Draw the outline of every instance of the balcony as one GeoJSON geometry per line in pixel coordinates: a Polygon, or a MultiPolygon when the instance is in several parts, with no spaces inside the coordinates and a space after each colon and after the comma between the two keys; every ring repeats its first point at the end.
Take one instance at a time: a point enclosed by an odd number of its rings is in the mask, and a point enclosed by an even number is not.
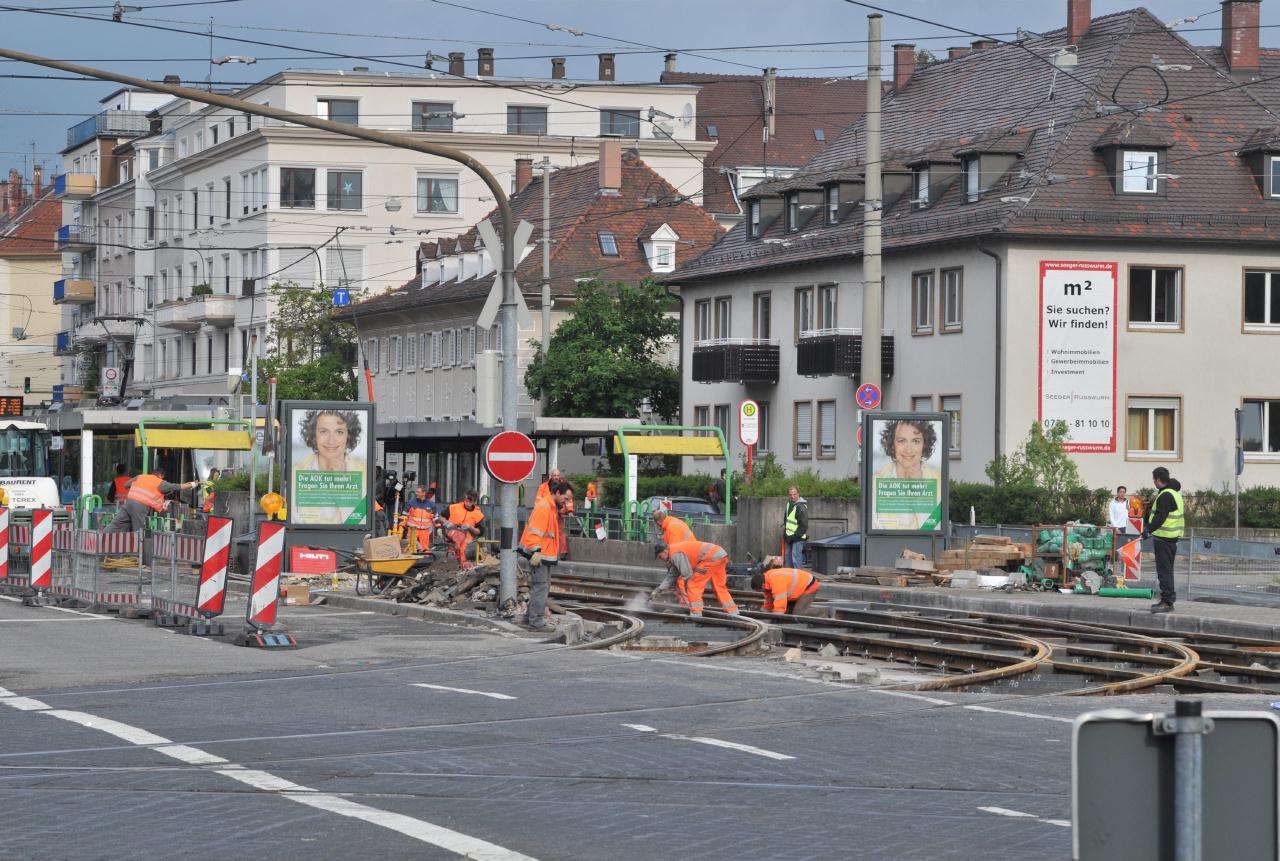
{"type": "Polygon", "coordinates": [[[96,176],[92,174],[80,173],[70,173],[57,176],[54,183],[54,192],[57,197],[68,200],[79,200],[87,198],[96,193],[96,176]]]}
{"type": "Polygon", "coordinates": [[[723,382],[773,384],[778,382],[780,349],[775,341],[758,339],[718,339],[695,343],[692,358],[692,378],[694,382],[723,382]]]}
{"type": "Polygon", "coordinates": [[[55,354],[62,356],[74,355],[76,351],[73,331],[68,330],[57,332],[55,346],[55,354]]]}
{"type": "Polygon", "coordinates": [[[71,224],[73,225],[64,225],[59,228],[56,235],[56,251],[87,251],[92,249],[94,245],[94,233],[93,228],[87,226],[71,224]]]}
{"type": "Polygon", "coordinates": [[[95,285],[92,280],[82,279],[61,279],[54,282],[53,293],[53,304],[78,304],[91,303],[95,301],[95,285]]]}
{"type": "Polygon", "coordinates": [[[226,294],[211,294],[163,303],[155,308],[156,325],[178,331],[196,331],[206,324],[215,328],[225,328],[234,324],[236,313],[236,297],[226,294]]]}
{"type": "Polygon", "coordinates": [[[147,112],[127,110],[107,110],[87,119],[68,129],[66,149],[73,148],[100,135],[120,137],[136,137],[148,132],[150,128],[147,112]]]}
{"type": "Polygon", "coordinates": [[[77,325],[74,331],[74,340],[77,345],[86,346],[101,345],[112,339],[132,341],[136,335],[136,324],[130,320],[111,319],[102,317],[91,317],[77,325]]]}
{"type": "MultiPolygon", "coordinates": [[[[862,334],[859,328],[809,330],[802,332],[797,346],[797,374],[807,377],[838,376],[860,377],[862,361],[862,334]]],[[[886,379],[893,377],[895,349],[893,331],[883,331],[881,342],[882,377],[886,379]]]]}

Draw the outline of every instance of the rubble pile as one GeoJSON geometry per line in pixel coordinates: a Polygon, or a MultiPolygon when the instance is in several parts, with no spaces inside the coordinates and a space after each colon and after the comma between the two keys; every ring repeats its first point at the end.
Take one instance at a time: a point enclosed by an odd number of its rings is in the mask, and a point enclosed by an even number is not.
{"type": "MultiPolygon", "coordinates": [[[[462,608],[485,608],[498,600],[500,577],[500,565],[496,562],[479,564],[464,570],[452,556],[444,556],[427,565],[412,569],[395,584],[387,588],[384,594],[390,599],[402,603],[415,603],[441,607],[462,608]]],[[[523,569],[518,572],[518,605],[527,602],[529,587],[527,572],[523,569]]]]}

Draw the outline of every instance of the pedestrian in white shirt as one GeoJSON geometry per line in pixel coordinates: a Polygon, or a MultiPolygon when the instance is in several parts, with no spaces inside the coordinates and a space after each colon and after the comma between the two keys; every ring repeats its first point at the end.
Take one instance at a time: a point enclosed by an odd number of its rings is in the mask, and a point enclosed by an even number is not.
{"type": "Polygon", "coordinates": [[[1125,532],[1131,528],[1128,510],[1127,489],[1124,485],[1116,488],[1116,494],[1109,504],[1109,513],[1108,522],[1111,527],[1119,532],[1125,532]]]}

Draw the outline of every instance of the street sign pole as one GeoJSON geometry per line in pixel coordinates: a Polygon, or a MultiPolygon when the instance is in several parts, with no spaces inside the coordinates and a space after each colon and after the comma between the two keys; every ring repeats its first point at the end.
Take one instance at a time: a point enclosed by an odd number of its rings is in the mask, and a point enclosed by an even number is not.
{"type": "Polygon", "coordinates": [[[1243,450],[1243,410],[1238,407],[1235,411],[1235,447],[1234,480],[1234,538],[1238,541],[1240,537],[1239,532],[1239,519],[1240,507],[1239,503],[1240,477],[1244,467],[1243,450]]]}
{"type": "Polygon", "coordinates": [[[749,481],[752,475],[753,461],[753,451],[759,440],[759,404],[750,398],[741,402],[739,412],[739,439],[746,448],[746,475],[749,481]]]}

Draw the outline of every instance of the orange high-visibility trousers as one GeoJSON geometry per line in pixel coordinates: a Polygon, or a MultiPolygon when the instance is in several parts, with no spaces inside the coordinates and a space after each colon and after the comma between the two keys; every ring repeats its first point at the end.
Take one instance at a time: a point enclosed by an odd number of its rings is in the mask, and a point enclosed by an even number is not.
{"type": "Polygon", "coordinates": [[[414,552],[425,552],[429,550],[432,544],[433,536],[433,529],[429,528],[409,529],[410,535],[413,545],[414,552]]]}
{"type": "Polygon", "coordinates": [[[737,607],[727,588],[727,573],[728,557],[723,557],[716,560],[705,562],[700,570],[695,570],[685,587],[685,591],[692,615],[701,615],[704,607],[703,598],[709,579],[723,611],[727,613],[737,612],[737,607]]]}

